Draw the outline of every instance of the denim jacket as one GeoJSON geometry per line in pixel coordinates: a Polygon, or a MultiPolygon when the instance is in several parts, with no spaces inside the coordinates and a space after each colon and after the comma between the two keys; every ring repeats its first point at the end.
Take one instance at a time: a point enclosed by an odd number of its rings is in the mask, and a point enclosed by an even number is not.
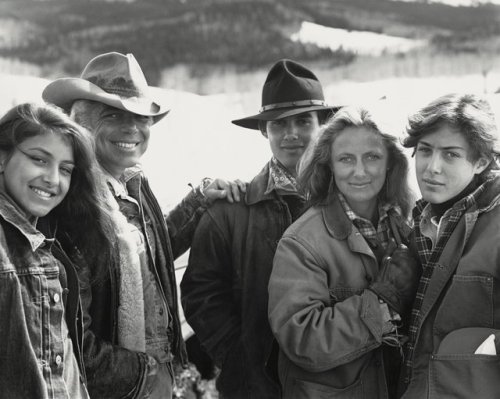
{"type": "MultiPolygon", "coordinates": [[[[0,396],[4,398],[66,398],[68,394],[63,374],[65,364],[64,353],[64,344],[68,331],[80,370],[72,370],[78,374],[83,370],[80,353],[82,336],[78,281],[75,269],[56,241],[47,238],[31,224],[7,198],[0,196],[0,396]],[[60,279],[61,274],[65,276],[67,290],[63,290],[60,279]]],[[[84,374],[79,378],[84,381],[84,374]]]]}

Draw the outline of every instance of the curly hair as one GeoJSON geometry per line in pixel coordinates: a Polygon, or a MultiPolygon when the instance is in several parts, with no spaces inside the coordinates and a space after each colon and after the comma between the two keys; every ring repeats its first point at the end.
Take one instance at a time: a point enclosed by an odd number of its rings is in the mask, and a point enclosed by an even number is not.
{"type": "Polygon", "coordinates": [[[408,183],[408,176],[409,166],[407,157],[400,146],[397,137],[383,130],[382,124],[377,122],[375,117],[365,108],[355,107],[343,107],[322,127],[316,143],[310,146],[304,155],[299,166],[299,176],[298,180],[301,188],[305,193],[308,199],[308,206],[324,205],[328,202],[330,193],[336,189],[335,179],[333,178],[332,153],[332,146],[339,135],[347,128],[352,127],[365,128],[382,138],[388,153],[388,170],[384,186],[378,195],[378,199],[383,202],[389,202],[399,206],[405,216],[408,216],[413,205],[413,195],[408,183]]]}

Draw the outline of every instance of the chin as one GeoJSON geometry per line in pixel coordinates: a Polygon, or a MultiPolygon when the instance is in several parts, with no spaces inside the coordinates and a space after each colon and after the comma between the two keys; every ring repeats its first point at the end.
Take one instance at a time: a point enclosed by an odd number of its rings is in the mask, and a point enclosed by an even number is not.
{"type": "Polygon", "coordinates": [[[443,198],[443,196],[441,195],[437,195],[434,193],[426,193],[428,194],[423,194],[422,197],[424,200],[432,204],[439,204],[447,201],[450,198],[443,198]]]}

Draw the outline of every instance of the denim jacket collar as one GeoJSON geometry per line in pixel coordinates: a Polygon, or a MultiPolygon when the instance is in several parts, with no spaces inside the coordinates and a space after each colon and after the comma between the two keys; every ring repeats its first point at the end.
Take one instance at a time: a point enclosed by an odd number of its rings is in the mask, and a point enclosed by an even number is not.
{"type": "Polygon", "coordinates": [[[120,179],[118,180],[103,169],[103,171],[106,181],[112,192],[114,196],[119,198],[128,199],[129,195],[127,187],[127,183],[142,173],[142,168],[138,165],[126,169],[120,179]]]}
{"type": "Polygon", "coordinates": [[[41,232],[36,229],[34,225],[30,223],[17,207],[13,204],[11,199],[3,193],[0,192],[0,215],[3,219],[17,228],[26,238],[30,244],[33,252],[37,250],[44,242],[46,238],[41,232]]]}

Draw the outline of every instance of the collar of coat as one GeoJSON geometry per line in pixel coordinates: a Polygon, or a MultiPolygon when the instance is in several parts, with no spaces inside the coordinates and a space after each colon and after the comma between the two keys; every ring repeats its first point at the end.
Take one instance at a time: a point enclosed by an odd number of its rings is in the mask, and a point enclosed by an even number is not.
{"type": "MultiPolygon", "coordinates": [[[[336,239],[341,240],[345,240],[351,233],[353,225],[343,208],[339,198],[337,195],[331,195],[328,205],[322,207],[322,215],[325,226],[330,235],[336,239]]],[[[397,225],[400,230],[399,232],[406,239],[411,232],[411,227],[410,223],[394,209],[392,208],[387,211],[390,218],[394,218],[398,221],[397,225]]]]}
{"type": "Polygon", "coordinates": [[[270,169],[269,171],[269,162],[264,167],[252,180],[247,187],[247,191],[245,197],[245,201],[247,205],[253,205],[259,202],[267,200],[278,200],[278,195],[275,189],[266,193],[267,188],[268,186],[270,169]]]}
{"type": "MultiPolygon", "coordinates": [[[[500,171],[494,171],[484,183],[480,185],[480,187],[468,196],[466,198],[472,199],[473,206],[467,209],[466,213],[473,213],[479,214],[487,212],[500,205],[500,171]],[[480,188],[483,190],[478,196],[477,193],[480,188]]],[[[416,202],[416,205],[414,211],[414,218],[420,216],[428,203],[426,200],[421,199],[416,202]]],[[[467,199],[462,199],[460,203],[467,199]]]]}
{"type": "Polygon", "coordinates": [[[331,195],[331,199],[327,206],[322,207],[322,214],[324,223],[327,230],[334,238],[339,240],[343,240],[347,238],[351,232],[352,228],[352,224],[350,220],[345,212],[337,195],[331,195]]]}

